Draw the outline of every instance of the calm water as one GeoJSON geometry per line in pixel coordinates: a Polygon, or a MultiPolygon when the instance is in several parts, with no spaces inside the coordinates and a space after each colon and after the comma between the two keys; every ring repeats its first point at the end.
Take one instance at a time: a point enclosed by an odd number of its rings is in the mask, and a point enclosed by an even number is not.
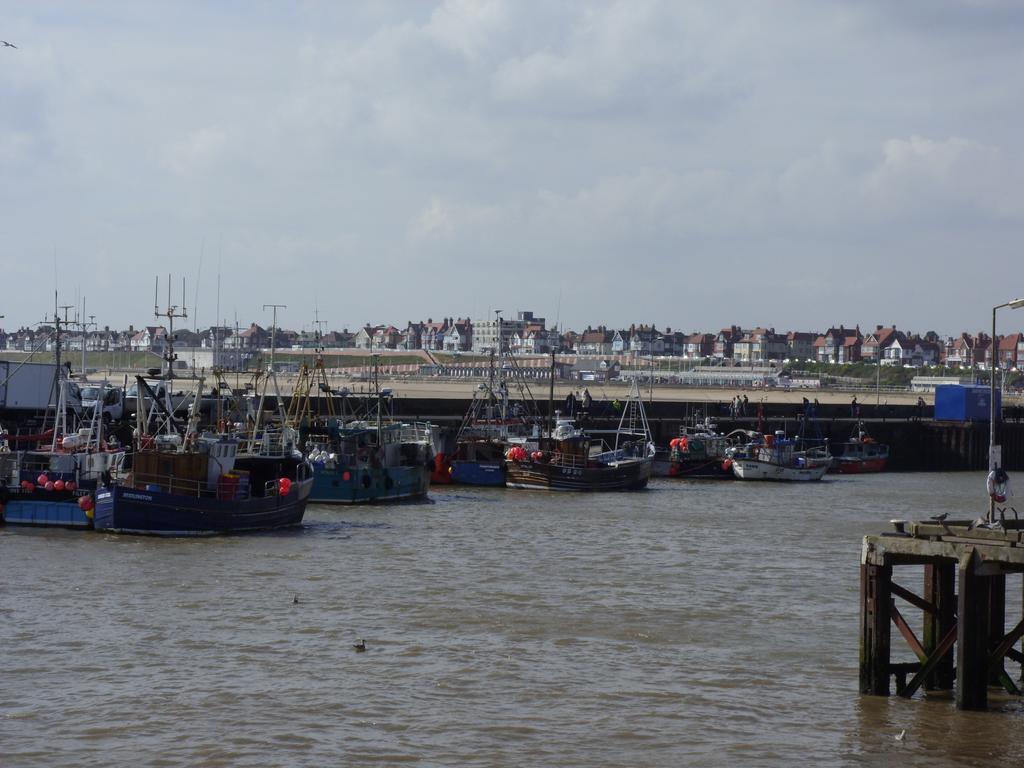
{"type": "MultiPolygon", "coordinates": [[[[949,699],[862,698],[857,692],[859,551],[862,534],[884,530],[887,519],[982,508],[984,476],[918,474],[839,479],[799,487],[750,483],[692,484],[656,480],[646,492],[601,497],[442,488],[426,504],[352,509],[310,508],[303,528],[293,532],[199,540],[165,540],[58,531],[0,528],[0,764],[7,766],[99,765],[236,766],[400,764],[489,766],[822,765],[1024,765],[1024,705],[1004,698],[990,714],[957,713],[949,699]],[[366,638],[366,654],[351,648],[357,638],[366,638]]],[[[1019,618],[1021,581],[1010,581],[1010,621],[1019,618]]],[[[916,590],[919,575],[897,577],[916,590]]],[[[894,631],[893,647],[908,656],[894,631]]]]}

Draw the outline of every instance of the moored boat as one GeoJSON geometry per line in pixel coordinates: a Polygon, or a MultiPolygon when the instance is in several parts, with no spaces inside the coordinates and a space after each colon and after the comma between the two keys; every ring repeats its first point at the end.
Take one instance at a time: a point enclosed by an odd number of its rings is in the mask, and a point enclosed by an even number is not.
{"type": "Polygon", "coordinates": [[[784,432],[777,432],[773,435],[763,435],[737,430],[751,438],[747,444],[730,448],[727,464],[738,479],[748,480],[797,481],[816,481],[823,477],[831,464],[831,457],[825,448],[815,448],[797,451],[795,441],[786,438],[784,432]]]}
{"type": "Polygon", "coordinates": [[[667,449],[661,448],[656,451],[652,466],[652,476],[706,479],[730,479],[734,477],[730,467],[724,464],[728,443],[725,436],[717,433],[712,423],[707,422],[681,428],[679,435],[671,440],[667,449]]]}
{"type": "Polygon", "coordinates": [[[104,439],[102,415],[96,410],[90,425],[80,421],[77,430],[68,414],[66,393],[69,382],[62,381],[56,422],[53,429],[45,435],[28,436],[36,439],[17,441],[38,443],[43,438],[49,437],[49,445],[25,450],[12,450],[0,427],[0,522],[17,525],[48,526],[88,529],[93,526],[93,495],[101,479],[117,471],[126,453],[104,439]]]}
{"type": "Polygon", "coordinates": [[[363,421],[344,424],[331,422],[327,435],[311,434],[307,441],[307,449],[313,468],[313,486],[310,500],[315,503],[332,504],[351,504],[401,501],[425,497],[428,493],[433,465],[433,449],[430,425],[419,423],[393,423],[377,425],[363,421]]]}
{"type": "Polygon", "coordinates": [[[319,350],[312,366],[302,365],[286,421],[300,433],[300,446],[311,463],[313,484],[310,502],[325,504],[353,504],[395,502],[421,498],[427,495],[434,466],[434,436],[431,424],[399,422],[388,412],[391,402],[390,391],[380,388],[375,369],[373,393],[362,400],[362,417],[346,414],[347,404],[361,400],[347,390],[335,393],[328,380],[319,350]],[[321,393],[340,396],[342,413],[337,414],[332,397],[320,398],[321,393]]]}
{"type": "Polygon", "coordinates": [[[614,443],[610,446],[597,434],[583,430],[570,418],[562,418],[556,411],[556,424],[549,434],[539,439],[537,450],[528,450],[520,445],[513,445],[506,454],[506,485],[511,488],[542,490],[603,492],[610,491],[640,490],[646,487],[650,478],[654,446],[635,381],[622,413],[618,429],[613,431],[614,443]]]}
{"type": "Polygon", "coordinates": [[[222,534],[263,530],[295,525],[301,523],[313,483],[311,470],[301,455],[286,444],[281,444],[281,449],[260,454],[239,453],[241,443],[234,435],[203,434],[187,448],[178,440],[162,440],[133,453],[131,470],[113,483],[96,490],[93,526],[98,530],[125,533],[178,536],[222,534]]]}
{"type": "Polygon", "coordinates": [[[538,425],[540,421],[535,402],[514,358],[506,352],[502,343],[502,355],[497,362],[495,352],[491,352],[488,379],[476,386],[472,401],[455,437],[454,448],[449,455],[440,457],[441,472],[435,475],[434,481],[477,486],[504,486],[506,482],[505,454],[512,445],[525,445],[528,440],[535,447],[539,432],[538,425]],[[518,400],[510,400],[509,381],[518,391],[518,400]]]}
{"type": "Polygon", "coordinates": [[[506,463],[505,484],[510,488],[540,490],[601,492],[610,491],[640,490],[646,487],[651,473],[651,460],[649,456],[638,455],[629,448],[591,453],[592,441],[583,434],[575,434],[574,428],[561,421],[554,437],[542,439],[540,450],[519,455],[516,451],[506,463]],[[559,435],[559,429],[570,433],[559,435]]]}
{"type": "Polygon", "coordinates": [[[877,442],[866,431],[862,422],[858,422],[853,434],[849,440],[845,442],[831,444],[832,463],[829,471],[845,474],[855,474],[880,472],[884,470],[889,456],[889,446],[877,442]]]}

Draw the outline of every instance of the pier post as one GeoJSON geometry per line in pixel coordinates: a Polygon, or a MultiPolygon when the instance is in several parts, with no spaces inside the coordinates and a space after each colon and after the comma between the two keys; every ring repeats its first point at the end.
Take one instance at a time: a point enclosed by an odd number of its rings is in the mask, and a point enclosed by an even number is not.
{"type": "Polygon", "coordinates": [[[861,637],[860,660],[860,689],[862,693],[887,696],[890,692],[890,613],[892,566],[861,564],[861,637]]]}
{"type": "MultiPolygon", "coordinates": [[[[1005,634],[1005,616],[1006,578],[1005,574],[988,577],[989,587],[988,616],[988,649],[990,653],[999,646],[1005,634]]],[[[988,676],[989,685],[1002,686],[1002,677],[1005,671],[1004,662],[1002,657],[990,665],[988,676]]]]}
{"type": "Polygon", "coordinates": [[[979,558],[973,553],[966,562],[962,561],[959,569],[958,621],[957,628],[956,707],[962,710],[987,710],[989,613],[990,577],[980,576],[975,573],[979,558]]]}
{"type": "MultiPolygon", "coordinates": [[[[955,585],[956,579],[956,562],[937,560],[926,565],[924,569],[924,600],[933,606],[935,611],[924,611],[922,646],[929,656],[935,652],[941,641],[954,626],[956,607],[955,585]]],[[[954,653],[951,647],[927,677],[924,684],[925,690],[952,690],[954,683],[954,653]]]]}

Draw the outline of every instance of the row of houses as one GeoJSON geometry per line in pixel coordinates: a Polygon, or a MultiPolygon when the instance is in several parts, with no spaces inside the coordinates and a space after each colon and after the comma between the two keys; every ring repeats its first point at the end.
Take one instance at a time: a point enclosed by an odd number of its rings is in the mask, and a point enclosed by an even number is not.
{"type": "MultiPolygon", "coordinates": [[[[344,330],[325,333],[264,328],[253,322],[248,328],[211,327],[201,331],[175,330],[174,344],[181,348],[216,348],[250,351],[265,349],[350,348],[484,353],[501,347],[519,355],[546,354],[553,350],[582,355],[610,357],[628,355],[680,357],[695,360],[730,360],[740,364],[798,360],[835,363],[880,362],[884,365],[918,366],[944,364],[952,367],[988,368],[994,357],[1002,368],[1012,368],[1024,363],[1024,333],[1015,333],[997,337],[995,344],[985,332],[942,338],[932,331],[921,335],[880,325],[865,333],[860,328],[832,327],[822,333],[791,331],[783,333],[764,327],[745,329],[734,325],[715,332],[688,333],[641,324],[621,329],[589,326],[581,332],[549,330],[544,319],[521,311],[514,319],[475,320],[454,317],[406,323],[402,329],[392,325],[367,325],[355,331],[344,330]]],[[[105,328],[84,334],[64,333],[63,348],[68,351],[125,351],[162,353],[167,345],[167,330],[161,325],[121,331],[105,328]]],[[[53,327],[42,326],[6,332],[0,328],[0,349],[18,351],[52,351],[55,345],[53,327]]]]}

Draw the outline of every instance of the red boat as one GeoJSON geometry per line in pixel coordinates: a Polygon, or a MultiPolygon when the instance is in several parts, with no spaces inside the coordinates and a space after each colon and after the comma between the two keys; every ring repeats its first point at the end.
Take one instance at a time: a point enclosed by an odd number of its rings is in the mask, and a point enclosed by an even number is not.
{"type": "Polygon", "coordinates": [[[853,435],[848,442],[830,444],[830,450],[833,456],[833,462],[829,471],[845,474],[880,472],[884,470],[889,456],[889,446],[877,442],[867,434],[862,424],[858,423],[853,435]]]}

